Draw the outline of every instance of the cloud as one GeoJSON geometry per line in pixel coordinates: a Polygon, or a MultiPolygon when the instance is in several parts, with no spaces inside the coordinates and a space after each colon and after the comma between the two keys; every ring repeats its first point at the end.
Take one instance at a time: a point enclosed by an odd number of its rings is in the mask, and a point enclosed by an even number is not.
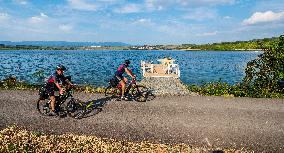
{"type": "Polygon", "coordinates": [[[29,17],[29,22],[33,24],[38,24],[44,22],[48,17],[46,14],[42,13],[41,12],[39,16],[34,16],[30,18],[29,17]]]}
{"type": "Polygon", "coordinates": [[[71,32],[73,28],[71,25],[59,25],[59,27],[58,28],[63,31],[66,32],[71,32]]]}
{"type": "Polygon", "coordinates": [[[223,19],[228,19],[226,20],[231,19],[233,18],[230,16],[224,16],[223,19]]]}
{"type": "Polygon", "coordinates": [[[250,18],[243,20],[242,24],[245,25],[252,25],[260,23],[264,23],[276,21],[283,20],[284,18],[284,12],[275,13],[272,11],[267,11],[265,12],[255,12],[250,18]]]}
{"type": "Polygon", "coordinates": [[[94,3],[88,2],[87,2],[84,0],[68,0],[69,4],[69,6],[73,9],[81,10],[90,11],[97,11],[99,7],[99,5],[94,3]]]}
{"type": "Polygon", "coordinates": [[[24,5],[28,4],[27,0],[14,0],[15,3],[19,4],[24,5]]]}
{"type": "Polygon", "coordinates": [[[161,10],[167,7],[175,1],[169,0],[146,0],[145,3],[145,7],[149,10],[161,10]]]}
{"type": "Polygon", "coordinates": [[[176,1],[179,5],[188,6],[204,6],[213,5],[228,4],[232,4],[236,1],[234,0],[176,0],[176,1]]]}
{"type": "Polygon", "coordinates": [[[155,25],[154,24],[151,20],[151,19],[142,18],[137,20],[133,23],[135,24],[147,26],[155,25]]]}
{"type": "Polygon", "coordinates": [[[206,36],[212,36],[217,35],[218,31],[213,31],[215,32],[207,32],[199,34],[197,34],[195,35],[200,37],[201,35],[201,37],[206,36]]]}
{"type": "Polygon", "coordinates": [[[210,9],[206,8],[197,8],[199,9],[195,9],[191,11],[188,11],[188,13],[182,17],[185,19],[188,19],[200,21],[207,19],[213,19],[217,17],[218,15],[217,16],[217,11],[215,10],[210,9]]]}
{"type": "Polygon", "coordinates": [[[8,21],[10,17],[7,13],[0,13],[0,23],[3,23],[8,21]]]}
{"type": "Polygon", "coordinates": [[[160,10],[165,9],[171,7],[178,7],[176,8],[182,7],[186,8],[191,7],[206,7],[214,5],[228,4],[232,4],[236,1],[234,0],[146,0],[145,3],[146,8],[147,8],[150,10],[160,10]]]}
{"type": "Polygon", "coordinates": [[[114,12],[119,13],[136,13],[141,12],[142,9],[140,5],[136,4],[129,4],[127,5],[122,7],[114,10],[114,12]]]}

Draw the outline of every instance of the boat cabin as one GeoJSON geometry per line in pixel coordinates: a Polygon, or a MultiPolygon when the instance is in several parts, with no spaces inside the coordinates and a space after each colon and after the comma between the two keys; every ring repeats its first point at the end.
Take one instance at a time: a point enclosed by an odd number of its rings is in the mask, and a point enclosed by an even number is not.
{"type": "Polygon", "coordinates": [[[180,77],[180,73],[179,66],[178,64],[174,64],[174,62],[175,60],[171,58],[166,57],[162,59],[157,60],[159,61],[159,64],[154,64],[151,62],[141,61],[141,65],[142,73],[143,77],[171,77],[178,78],[180,77]]]}

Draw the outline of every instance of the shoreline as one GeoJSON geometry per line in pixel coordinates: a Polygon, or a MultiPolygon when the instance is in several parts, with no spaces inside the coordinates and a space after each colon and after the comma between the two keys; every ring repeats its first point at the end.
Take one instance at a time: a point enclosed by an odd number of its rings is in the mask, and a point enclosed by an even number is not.
{"type": "Polygon", "coordinates": [[[136,50],[128,49],[130,50],[118,49],[0,49],[0,51],[233,51],[231,52],[238,51],[263,51],[263,49],[242,49],[226,50],[211,50],[195,49],[168,49],[150,50],[145,49],[141,50],[136,50]]]}

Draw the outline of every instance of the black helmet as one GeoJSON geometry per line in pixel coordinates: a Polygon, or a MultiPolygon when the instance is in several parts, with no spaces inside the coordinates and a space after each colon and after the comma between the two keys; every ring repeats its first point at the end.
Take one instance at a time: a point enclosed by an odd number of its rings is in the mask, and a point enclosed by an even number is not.
{"type": "Polygon", "coordinates": [[[128,65],[130,64],[130,60],[125,60],[125,64],[128,65]]]}
{"type": "Polygon", "coordinates": [[[62,71],[66,70],[65,66],[64,66],[60,64],[58,65],[57,65],[56,69],[59,70],[64,70],[62,71]]]}

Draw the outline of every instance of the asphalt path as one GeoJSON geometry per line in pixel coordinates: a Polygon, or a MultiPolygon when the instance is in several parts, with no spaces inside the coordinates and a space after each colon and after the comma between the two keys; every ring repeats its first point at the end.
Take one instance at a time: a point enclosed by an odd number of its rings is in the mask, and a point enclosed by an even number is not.
{"type": "Polygon", "coordinates": [[[36,102],[38,95],[36,91],[18,91],[0,90],[0,129],[15,124],[28,130],[39,131],[48,134],[57,134],[70,133],[86,135],[93,135],[105,138],[114,138],[120,140],[138,141],[145,140],[154,143],[164,143],[171,144],[184,143],[196,147],[231,149],[244,149],[253,150],[257,152],[284,152],[284,99],[248,98],[236,98],[197,96],[171,96],[157,97],[153,100],[145,102],[123,101],[112,101],[100,94],[92,94],[78,93],[74,96],[84,101],[90,99],[94,99],[101,104],[100,109],[95,109],[85,118],[79,120],[69,117],[62,118],[58,117],[43,116],[38,113],[36,107],[36,102]]]}

